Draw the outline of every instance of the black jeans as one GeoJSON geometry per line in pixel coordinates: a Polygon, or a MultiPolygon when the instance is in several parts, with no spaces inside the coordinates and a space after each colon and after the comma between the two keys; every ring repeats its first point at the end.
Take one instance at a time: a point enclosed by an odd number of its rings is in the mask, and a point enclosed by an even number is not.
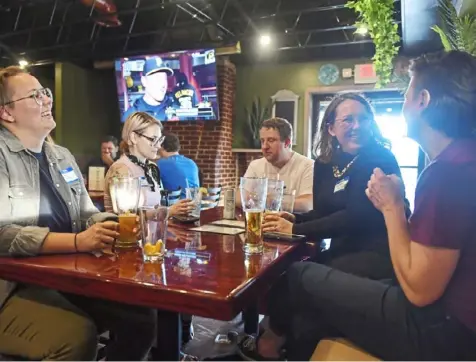
{"type": "Polygon", "coordinates": [[[358,251],[354,252],[340,253],[331,250],[318,253],[313,261],[320,263],[341,271],[362,277],[376,280],[387,279],[391,279],[395,278],[392,263],[389,255],[385,253],[376,251],[358,251]]]}
{"type": "Polygon", "coordinates": [[[269,310],[269,321],[271,329],[278,334],[286,336],[286,348],[289,360],[309,360],[319,340],[328,337],[344,337],[373,355],[385,360],[476,360],[476,334],[444,312],[443,308],[438,303],[422,308],[415,307],[406,298],[400,287],[386,284],[382,282],[347,274],[320,264],[309,262],[300,262],[292,265],[271,290],[269,310]]]}

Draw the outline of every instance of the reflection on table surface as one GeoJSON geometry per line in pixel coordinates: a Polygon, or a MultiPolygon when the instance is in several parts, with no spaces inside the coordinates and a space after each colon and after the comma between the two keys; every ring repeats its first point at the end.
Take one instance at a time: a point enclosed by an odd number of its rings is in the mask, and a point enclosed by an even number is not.
{"type": "MultiPolygon", "coordinates": [[[[0,258],[0,278],[12,281],[36,285],[61,291],[135,305],[223,320],[230,320],[240,312],[256,302],[267,289],[292,262],[299,260],[309,251],[305,244],[265,243],[264,253],[260,255],[246,256],[242,249],[244,235],[233,236],[208,233],[199,233],[189,230],[198,224],[181,224],[171,221],[166,242],[167,256],[162,262],[152,263],[144,263],[141,248],[98,256],[90,254],[55,255],[24,258],[0,258]]],[[[223,215],[223,207],[218,207],[201,213],[201,225],[222,219],[223,215]]]]}
{"type": "MultiPolygon", "coordinates": [[[[243,235],[234,236],[194,232],[187,229],[196,225],[181,225],[170,222],[166,244],[168,256],[161,262],[150,264],[142,261],[142,252],[140,248],[134,250],[118,252],[114,254],[98,256],[87,254],[45,256],[19,259],[0,258],[0,277],[4,276],[4,270],[17,266],[29,272],[37,272],[39,276],[47,274],[56,279],[62,276],[72,279],[78,279],[125,285],[133,285],[149,288],[212,296],[221,299],[225,299],[239,292],[240,288],[256,277],[276,271],[271,267],[288,252],[295,249],[296,245],[281,243],[265,243],[265,252],[260,256],[246,257],[242,249],[243,235]]],[[[202,212],[202,225],[221,218],[222,208],[202,212]]]]}

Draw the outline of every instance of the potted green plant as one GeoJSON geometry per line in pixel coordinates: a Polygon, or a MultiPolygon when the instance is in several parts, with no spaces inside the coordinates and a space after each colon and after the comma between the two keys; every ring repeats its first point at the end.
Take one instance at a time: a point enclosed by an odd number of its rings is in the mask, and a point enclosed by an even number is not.
{"type": "Polygon", "coordinates": [[[436,25],[431,28],[439,35],[445,51],[458,50],[467,52],[476,57],[476,18],[469,14],[459,15],[451,0],[439,0],[438,5],[438,10],[441,20],[441,26],[436,25]]]}
{"type": "Polygon", "coordinates": [[[263,103],[259,97],[256,97],[253,101],[250,108],[245,108],[245,112],[247,120],[248,128],[250,133],[251,139],[251,148],[261,148],[259,131],[264,120],[269,119],[271,116],[272,103],[268,102],[267,104],[263,103]]]}

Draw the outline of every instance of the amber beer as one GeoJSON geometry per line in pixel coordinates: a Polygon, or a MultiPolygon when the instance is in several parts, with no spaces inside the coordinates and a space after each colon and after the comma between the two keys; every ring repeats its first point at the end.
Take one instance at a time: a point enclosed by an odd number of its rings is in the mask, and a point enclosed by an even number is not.
{"type": "Polygon", "coordinates": [[[263,252],[263,244],[262,227],[264,214],[264,210],[256,210],[250,209],[245,212],[246,216],[246,237],[245,241],[244,248],[245,253],[251,254],[255,254],[263,252]]]}
{"type": "Polygon", "coordinates": [[[124,214],[121,214],[118,216],[119,220],[119,232],[120,234],[118,239],[115,244],[115,248],[120,249],[134,248],[138,246],[137,237],[136,232],[133,230],[137,228],[137,215],[134,213],[128,213],[124,214]]]}

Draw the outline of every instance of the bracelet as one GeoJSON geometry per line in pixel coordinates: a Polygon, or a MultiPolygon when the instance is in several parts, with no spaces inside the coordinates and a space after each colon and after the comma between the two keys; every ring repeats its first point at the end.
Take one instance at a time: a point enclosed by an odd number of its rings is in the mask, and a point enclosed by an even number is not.
{"type": "Polygon", "coordinates": [[[77,234],[78,236],[77,232],[74,236],[74,247],[76,252],[79,252],[77,245],[77,234]]]}

